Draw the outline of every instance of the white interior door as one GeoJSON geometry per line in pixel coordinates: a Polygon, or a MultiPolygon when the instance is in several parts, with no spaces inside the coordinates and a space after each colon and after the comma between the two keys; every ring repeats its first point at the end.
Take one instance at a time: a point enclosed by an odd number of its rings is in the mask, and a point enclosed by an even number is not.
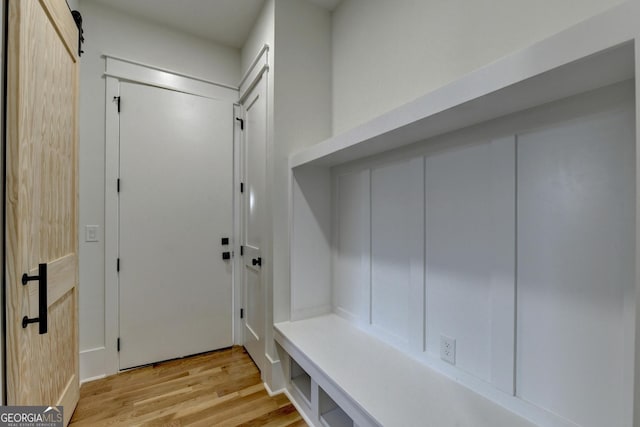
{"type": "Polygon", "coordinates": [[[225,347],[232,345],[232,266],[230,260],[223,260],[221,253],[230,250],[231,246],[223,246],[221,238],[231,238],[232,224],[233,106],[228,102],[132,83],[121,83],[120,144],[119,244],[120,370],[132,367],[225,347]]]}
{"type": "Polygon", "coordinates": [[[244,245],[243,266],[243,277],[245,294],[244,305],[246,312],[244,319],[244,328],[245,346],[248,352],[258,366],[262,371],[265,354],[264,339],[265,325],[265,307],[262,272],[262,250],[265,243],[264,233],[266,162],[266,128],[267,112],[265,79],[263,76],[246,98],[244,105],[245,113],[245,120],[243,145],[244,181],[245,189],[243,195],[244,212],[243,231],[244,245]]]}

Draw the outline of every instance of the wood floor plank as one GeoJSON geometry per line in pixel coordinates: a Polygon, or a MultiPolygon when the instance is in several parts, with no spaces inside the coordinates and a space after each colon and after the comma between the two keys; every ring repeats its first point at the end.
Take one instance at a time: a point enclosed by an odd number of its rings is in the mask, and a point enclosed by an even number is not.
{"type": "Polygon", "coordinates": [[[246,426],[292,427],[307,426],[285,395],[269,396],[263,386],[258,369],[241,346],[152,365],[135,369],[82,385],[80,400],[70,423],[72,427],[135,426],[246,426]]]}

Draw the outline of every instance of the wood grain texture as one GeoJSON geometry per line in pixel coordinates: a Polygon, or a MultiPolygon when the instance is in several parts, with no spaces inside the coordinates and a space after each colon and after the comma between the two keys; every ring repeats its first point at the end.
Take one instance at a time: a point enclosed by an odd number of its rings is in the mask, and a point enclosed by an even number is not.
{"type": "Polygon", "coordinates": [[[81,389],[81,398],[71,421],[71,426],[137,426],[141,425],[170,426],[258,426],[298,427],[307,425],[285,395],[269,397],[261,381],[259,371],[242,346],[233,348],[166,362],[129,371],[103,379],[84,384],[81,389]]]}
{"type": "Polygon", "coordinates": [[[77,30],[64,0],[43,0],[39,1],[13,1],[9,3],[7,93],[7,157],[6,212],[7,362],[8,404],[65,405],[65,423],[69,419],[79,395],[78,369],[77,258],[78,180],[77,101],[78,89],[77,30]],[[49,311],[48,334],[39,336],[37,324],[22,328],[21,321],[24,314],[34,318],[37,312],[37,281],[23,286],[20,280],[23,273],[33,273],[39,263],[51,263],[48,302],[49,311]]]}
{"type": "Polygon", "coordinates": [[[60,40],[64,43],[65,48],[69,51],[69,54],[75,58],[77,56],[78,40],[78,31],[74,20],[70,12],[69,7],[66,1],[63,2],[58,0],[39,0],[43,8],[47,13],[57,32],[60,40]]]}

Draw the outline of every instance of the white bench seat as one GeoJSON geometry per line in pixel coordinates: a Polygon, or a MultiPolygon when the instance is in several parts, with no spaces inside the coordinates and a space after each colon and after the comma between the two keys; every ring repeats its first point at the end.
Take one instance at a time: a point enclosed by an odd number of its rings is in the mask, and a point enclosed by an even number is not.
{"type": "Polygon", "coordinates": [[[516,426],[532,426],[533,424],[385,343],[361,330],[336,314],[331,314],[303,320],[275,324],[275,339],[283,348],[340,407],[350,416],[357,425],[408,426],[431,426],[435,427],[460,426],[479,427],[516,426]]]}

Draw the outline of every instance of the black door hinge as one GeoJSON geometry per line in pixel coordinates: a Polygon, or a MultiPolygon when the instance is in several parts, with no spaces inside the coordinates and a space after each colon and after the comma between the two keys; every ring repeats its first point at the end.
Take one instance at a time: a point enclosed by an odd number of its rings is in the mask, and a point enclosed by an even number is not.
{"type": "Polygon", "coordinates": [[[121,348],[120,343],[120,339],[118,336],[117,341],[117,350],[119,353],[121,348]]]}
{"type": "Polygon", "coordinates": [[[240,129],[243,130],[244,130],[244,119],[240,118],[236,118],[237,122],[238,120],[240,124],[240,129]]]}
{"type": "Polygon", "coordinates": [[[114,96],[114,101],[116,101],[117,107],[117,112],[120,113],[121,111],[121,97],[119,96],[114,96]]]}
{"type": "Polygon", "coordinates": [[[240,310],[240,318],[243,319],[244,317],[244,310],[242,307],[240,310]]]}
{"type": "Polygon", "coordinates": [[[117,258],[117,272],[121,271],[120,270],[120,258],[117,258]]]}
{"type": "Polygon", "coordinates": [[[118,177],[117,182],[117,191],[119,194],[120,190],[120,180],[118,177]]]}
{"type": "Polygon", "coordinates": [[[240,256],[243,256],[244,254],[244,247],[242,244],[240,247],[240,256]]]}
{"type": "Polygon", "coordinates": [[[242,181],[240,184],[240,192],[243,193],[244,193],[244,184],[242,181]]]}

